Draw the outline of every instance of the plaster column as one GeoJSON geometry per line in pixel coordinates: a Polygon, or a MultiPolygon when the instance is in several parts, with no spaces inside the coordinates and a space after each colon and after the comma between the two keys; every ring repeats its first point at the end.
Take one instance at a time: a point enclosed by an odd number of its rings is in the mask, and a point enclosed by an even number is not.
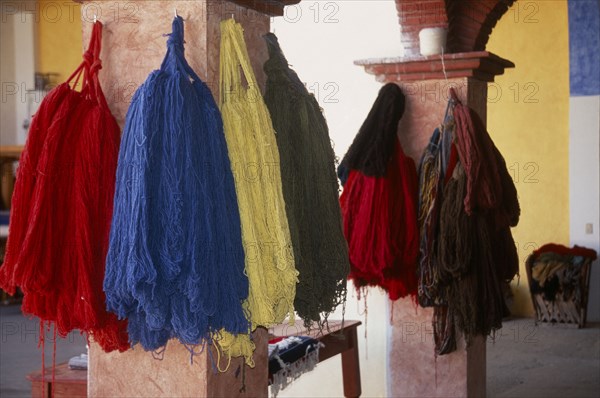
{"type": "MultiPolygon", "coordinates": [[[[186,57],[191,66],[210,88],[218,101],[220,22],[233,16],[243,27],[249,55],[260,86],[264,89],[265,78],[262,66],[269,56],[262,36],[270,30],[270,15],[282,15],[284,5],[296,3],[300,0],[282,0],[265,3],[248,0],[223,1],[219,0],[167,0],[94,1],[82,0],[83,40],[84,46],[88,46],[94,15],[104,24],[101,56],[103,68],[100,73],[100,81],[111,110],[122,128],[132,96],[152,71],[159,68],[166,52],[166,34],[170,33],[175,12],[184,19],[186,57]]],[[[122,397],[145,396],[157,397],[192,396],[231,397],[266,397],[268,393],[267,334],[265,329],[259,328],[254,334],[256,349],[254,356],[255,368],[244,366],[242,358],[233,359],[227,371],[219,374],[214,366],[218,356],[213,347],[206,347],[202,353],[192,356],[188,349],[175,340],[169,342],[161,354],[146,352],[138,345],[124,353],[105,353],[92,341],[90,345],[88,375],[88,397],[122,397]]],[[[220,367],[225,368],[227,364],[221,361],[220,367]]]]}
{"type": "MultiPolygon", "coordinates": [[[[406,154],[414,159],[417,165],[434,129],[442,123],[449,97],[448,92],[451,87],[455,89],[460,100],[478,113],[482,119],[486,121],[487,97],[487,83],[493,81],[495,75],[503,74],[505,68],[514,67],[511,62],[484,51],[476,52],[449,54],[438,56],[363,60],[355,63],[365,67],[367,72],[376,76],[376,80],[382,83],[394,82],[401,87],[406,97],[406,109],[399,125],[399,137],[406,154]]],[[[458,348],[454,353],[435,357],[432,321],[433,309],[419,307],[410,299],[404,299],[393,303],[391,321],[388,326],[388,396],[397,397],[484,397],[486,392],[486,352],[485,337],[478,337],[470,347],[465,347],[464,339],[458,338],[458,348]]]]}

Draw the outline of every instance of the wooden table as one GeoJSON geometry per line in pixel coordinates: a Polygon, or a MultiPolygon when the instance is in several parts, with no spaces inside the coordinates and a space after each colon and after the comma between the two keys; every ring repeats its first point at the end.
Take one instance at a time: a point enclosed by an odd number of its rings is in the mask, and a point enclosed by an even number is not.
{"type": "Polygon", "coordinates": [[[59,398],[63,397],[76,398],[87,398],[87,370],[70,370],[67,363],[62,363],[55,367],[54,383],[52,383],[52,367],[50,366],[45,369],[44,377],[42,379],[42,371],[33,372],[27,375],[27,379],[32,382],[32,398],[47,398],[52,397],[59,398]]]}
{"type": "Polygon", "coordinates": [[[322,342],[325,346],[320,348],[319,353],[319,363],[336,355],[341,354],[344,395],[346,397],[359,397],[361,394],[361,389],[360,368],[358,350],[357,328],[362,322],[347,320],[343,322],[339,321],[328,321],[328,328],[320,332],[317,328],[312,328],[309,332],[303,325],[303,321],[299,320],[293,325],[279,325],[269,329],[269,333],[274,337],[297,335],[309,336],[322,342]]]}

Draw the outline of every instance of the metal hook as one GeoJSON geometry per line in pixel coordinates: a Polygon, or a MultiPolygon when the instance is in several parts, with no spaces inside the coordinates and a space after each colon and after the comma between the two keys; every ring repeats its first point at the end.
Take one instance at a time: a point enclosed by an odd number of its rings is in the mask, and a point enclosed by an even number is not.
{"type": "Polygon", "coordinates": [[[231,16],[232,20],[235,21],[234,13],[232,13],[231,16]]]}
{"type": "Polygon", "coordinates": [[[97,16],[98,15],[94,14],[93,23],[95,24],[97,21],[97,16]]]}
{"type": "Polygon", "coordinates": [[[174,17],[177,18],[178,16],[176,7],[174,7],[174,17]]]}

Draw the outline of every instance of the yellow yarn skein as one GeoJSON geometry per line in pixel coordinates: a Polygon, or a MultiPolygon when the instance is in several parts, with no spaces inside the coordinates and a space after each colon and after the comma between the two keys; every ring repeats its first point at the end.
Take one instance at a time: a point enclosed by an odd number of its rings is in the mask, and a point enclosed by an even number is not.
{"type": "MultiPolygon", "coordinates": [[[[245,271],[249,279],[249,295],[244,305],[249,315],[253,330],[258,326],[268,327],[283,322],[289,315],[289,322],[294,323],[294,302],[298,273],[296,269],[282,190],[279,155],[271,118],[258,87],[249,59],[241,25],[232,19],[221,22],[220,76],[220,105],[224,126],[224,131],[235,182],[245,253],[245,271]],[[246,85],[241,82],[240,67],[245,79],[246,85]]],[[[252,359],[247,357],[248,344],[252,344],[248,335],[235,336],[243,341],[232,342],[226,331],[220,331],[224,344],[220,344],[226,356],[246,356],[246,362],[252,367],[252,359]]]]}

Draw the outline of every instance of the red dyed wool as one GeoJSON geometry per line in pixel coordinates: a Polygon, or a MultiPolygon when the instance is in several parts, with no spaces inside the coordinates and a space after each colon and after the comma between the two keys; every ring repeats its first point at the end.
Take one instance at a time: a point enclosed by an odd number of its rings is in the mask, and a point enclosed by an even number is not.
{"type": "Polygon", "coordinates": [[[398,141],[388,167],[384,177],[373,177],[367,176],[356,170],[351,170],[340,199],[344,224],[344,232],[349,245],[351,272],[349,276],[357,288],[365,286],[379,286],[385,289],[392,300],[416,294],[417,286],[416,264],[419,251],[419,237],[417,220],[418,182],[416,167],[413,160],[404,154],[398,141]]]}
{"type": "Polygon", "coordinates": [[[4,263],[0,270],[0,287],[12,295],[18,285],[24,293],[22,311],[53,323],[62,337],[76,328],[89,334],[107,351],[128,349],[126,321],[120,321],[105,309],[105,297],[102,287],[112,211],[116,169],[120,136],[120,129],[109,109],[98,81],[98,72],[101,68],[100,54],[102,33],[102,23],[96,22],[93,27],[89,48],[84,55],[84,61],[68,80],[48,93],[32,121],[27,141],[20,160],[12,202],[9,232],[4,263]],[[82,77],[81,92],[75,91],[71,86],[75,87],[82,77]]]}

